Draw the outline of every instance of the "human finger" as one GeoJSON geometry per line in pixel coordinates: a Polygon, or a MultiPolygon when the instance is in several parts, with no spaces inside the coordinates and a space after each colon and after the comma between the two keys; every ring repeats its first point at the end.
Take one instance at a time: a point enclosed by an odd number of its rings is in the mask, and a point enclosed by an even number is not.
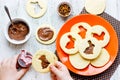
{"type": "Polygon", "coordinates": [[[51,80],[56,80],[56,76],[51,70],[50,72],[51,80]]]}
{"type": "Polygon", "coordinates": [[[30,68],[23,68],[25,69],[20,69],[22,70],[18,71],[17,76],[18,79],[21,79],[29,69],[30,68]]]}
{"type": "Polygon", "coordinates": [[[65,65],[58,61],[56,61],[54,65],[59,69],[63,67],[67,67],[65,65]]]}
{"type": "Polygon", "coordinates": [[[54,65],[50,65],[50,69],[55,75],[59,75],[60,73],[60,72],[54,65]]]}
{"type": "Polygon", "coordinates": [[[4,59],[2,62],[1,66],[4,67],[6,67],[8,64],[9,59],[8,61],[8,59],[4,59]]]}
{"type": "Polygon", "coordinates": [[[11,62],[12,65],[10,66],[15,67],[16,67],[18,57],[18,53],[17,55],[13,56],[12,63],[11,62]]]}

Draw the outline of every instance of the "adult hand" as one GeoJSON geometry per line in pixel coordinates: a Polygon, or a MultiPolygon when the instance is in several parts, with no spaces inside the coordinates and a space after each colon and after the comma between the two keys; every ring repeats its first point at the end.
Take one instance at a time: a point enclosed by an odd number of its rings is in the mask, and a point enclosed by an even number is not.
{"type": "Polygon", "coordinates": [[[62,64],[62,63],[57,61],[55,64],[50,66],[51,74],[51,76],[52,80],[73,80],[69,73],[69,72],[66,66],[62,64]]]}
{"type": "Polygon", "coordinates": [[[20,80],[28,70],[28,68],[26,69],[22,69],[18,71],[16,68],[17,61],[18,55],[15,56],[11,58],[7,59],[6,59],[1,62],[0,63],[0,80],[20,80]]]}

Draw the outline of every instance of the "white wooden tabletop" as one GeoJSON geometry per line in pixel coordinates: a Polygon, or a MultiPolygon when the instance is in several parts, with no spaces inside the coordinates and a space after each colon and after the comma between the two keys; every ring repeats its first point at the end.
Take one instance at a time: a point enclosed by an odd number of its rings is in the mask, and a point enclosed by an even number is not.
{"type": "MultiPolygon", "coordinates": [[[[42,24],[45,23],[53,26],[56,30],[56,32],[60,32],[59,31],[61,27],[64,23],[65,21],[74,16],[78,15],[84,6],[84,4],[85,0],[44,0],[42,1],[46,1],[47,5],[47,10],[46,14],[42,17],[37,19],[35,19],[31,17],[26,13],[26,9],[25,7],[27,0],[0,0],[0,61],[4,59],[5,58],[7,58],[19,53],[21,49],[24,49],[32,53],[33,55],[37,50],[42,49],[46,49],[51,51],[54,52],[56,48],[54,43],[50,45],[45,45],[38,43],[35,37],[35,33],[37,28],[38,27],[42,24]],[[6,27],[9,20],[7,14],[6,14],[4,9],[4,5],[8,6],[11,15],[13,19],[14,18],[18,17],[26,19],[28,23],[32,29],[32,33],[30,38],[25,44],[19,45],[15,45],[8,42],[5,37],[4,32],[4,27],[6,27]],[[67,1],[72,4],[73,12],[72,10],[72,15],[65,20],[62,19],[57,13],[57,7],[60,2],[64,2],[62,1],[67,1]]],[[[106,12],[115,18],[120,21],[120,0],[107,0],[106,7],[105,13],[106,12]]],[[[27,73],[22,79],[23,80],[50,80],[50,73],[42,74],[43,73],[38,73],[32,68],[30,68],[30,69],[27,73]]],[[[111,80],[119,80],[120,78],[120,66],[119,66],[116,71],[111,78],[111,80]]]]}

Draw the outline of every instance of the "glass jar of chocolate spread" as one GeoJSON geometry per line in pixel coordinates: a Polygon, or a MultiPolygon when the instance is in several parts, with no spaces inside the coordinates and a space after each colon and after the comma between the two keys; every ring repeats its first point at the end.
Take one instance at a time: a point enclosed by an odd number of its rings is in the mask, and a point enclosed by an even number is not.
{"type": "Polygon", "coordinates": [[[32,55],[28,52],[24,51],[26,50],[21,50],[21,52],[18,57],[17,64],[17,69],[20,68],[27,68],[31,66],[32,62],[32,55]]]}

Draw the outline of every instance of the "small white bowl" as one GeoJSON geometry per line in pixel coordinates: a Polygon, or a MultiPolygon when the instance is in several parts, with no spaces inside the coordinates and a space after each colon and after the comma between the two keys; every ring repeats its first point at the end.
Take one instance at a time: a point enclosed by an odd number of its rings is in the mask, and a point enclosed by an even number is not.
{"type": "Polygon", "coordinates": [[[20,21],[24,23],[28,26],[29,32],[26,36],[25,39],[21,40],[15,40],[10,38],[8,32],[9,27],[10,27],[11,24],[10,20],[7,25],[8,26],[6,26],[4,31],[6,39],[11,43],[14,44],[22,44],[26,42],[30,37],[31,33],[31,31],[30,27],[26,21],[26,20],[20,18],[16,18],[12,20],[13,22],[18,21],[20,21]]]}
{"type": "Polygon", "coordinates": [[[66,17],[70,16],[72,11],[72,7],[70,3],[68,2],[61,2],[58,6],[57,10],[58,14],[62,17],[66,17]],[[65,4],[70,8],[70,12],[66,15],[61,14],[59,11],[60,6],[62,5],[65,4]]]}

